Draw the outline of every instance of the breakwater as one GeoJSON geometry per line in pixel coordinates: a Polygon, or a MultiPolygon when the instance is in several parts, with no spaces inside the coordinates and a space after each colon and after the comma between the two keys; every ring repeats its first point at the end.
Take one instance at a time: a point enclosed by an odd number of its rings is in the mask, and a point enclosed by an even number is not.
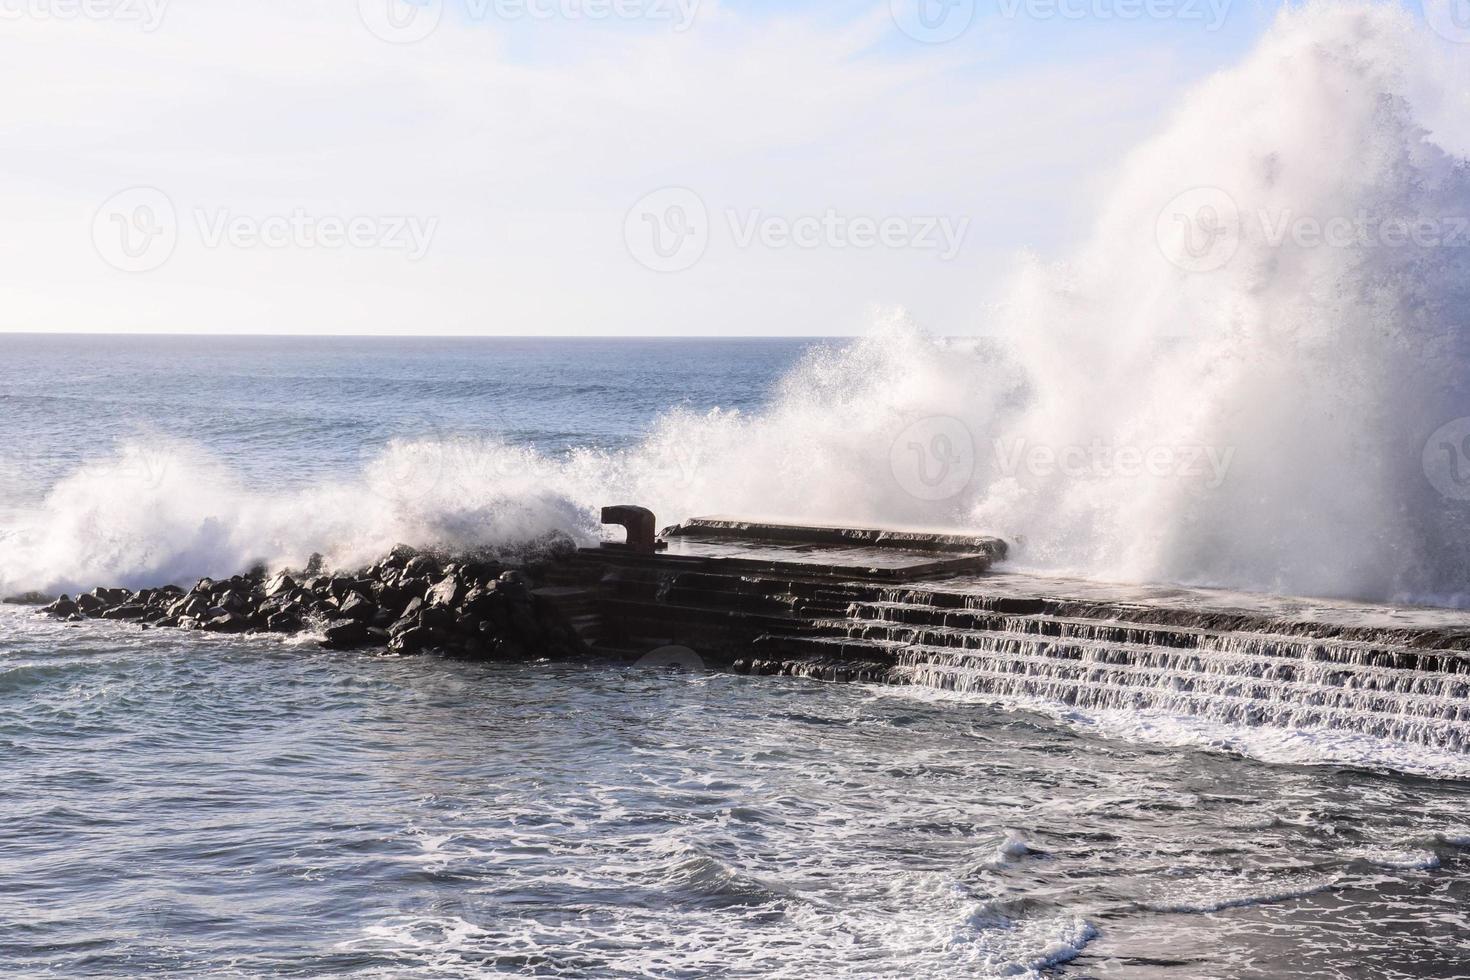
{"type": "Polygon", "coordinates": [[[1338,731],[1453,751],[1470,750],[1470,613],[1282,598],[1197,589],[1124,587],[999,571],[1006,543],[987,536],[704,518],[653,534],[653,515],[627,506],[607,510],[606,518],[629,528],[629,541],[579,549],[563,546],[514,568],[483,558],[434,556],[403,547],[356,573],[265,572],[135,592],[105,588],[51,602],[42,611],[70,621],[93,618],[222,633],[315,631],[327,647],[500,660],[586,657],[637,659],[656,649],[678,646],[709,666],[750,674],[924,686],[1015,703],[1203,718],[1229,726],[1338,731]]]}

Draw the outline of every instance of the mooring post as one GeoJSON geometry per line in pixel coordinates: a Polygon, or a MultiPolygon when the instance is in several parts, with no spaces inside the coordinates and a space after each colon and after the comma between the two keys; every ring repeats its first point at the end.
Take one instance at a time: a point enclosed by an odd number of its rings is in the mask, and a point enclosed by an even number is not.
{"type": "Polygon", "coordinates": [[[647,508],[631,505],[617,505],[602,508],[601,521],[604,525],[615,525],[622,526],[627,530],[626,543],[620,546],[635,553],[644,554],[653,554],[665,547],[656,538],[656,521],[654,513],[647,508]]]}

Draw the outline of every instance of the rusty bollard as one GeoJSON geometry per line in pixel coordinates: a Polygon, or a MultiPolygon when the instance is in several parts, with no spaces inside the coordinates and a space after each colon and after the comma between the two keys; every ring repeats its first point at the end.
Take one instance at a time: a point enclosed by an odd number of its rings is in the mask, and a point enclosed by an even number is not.
{"type": "Polygon", "coordinates": [[[654,554],[668,545],[656,540],[656,519],[652,511],[642,507],[631,505],[616,505],[602,508],[601,521],[604,525],[622,525],[627,531],[626,542],[621,545],[612,543],[604,546],[621,547],[638,554],[654,554]]]}

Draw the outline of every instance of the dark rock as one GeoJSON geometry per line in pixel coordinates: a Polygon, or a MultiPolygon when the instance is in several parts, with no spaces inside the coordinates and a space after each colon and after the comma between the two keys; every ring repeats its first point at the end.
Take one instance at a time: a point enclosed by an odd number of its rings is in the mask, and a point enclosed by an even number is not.
{"type": "Polygon", "coordinates": [[[502,605],[507,601],[505,597],[500,595],[496,590],[477,587],[466,594],[461,605],[466,612],[471,612],[483,619],[490,617],[497,604],[502,605]]]}
{"type": "Polygon", "coordinates": [[[76,607],[82,614],[94,616],[99,615],[107,608],[107,602],[96,594],[82,594],[76,601],[76,607]]]}
{"type": "Polygon", "coordinates": [[[141,619],[146,613],[146,606],[133,604],[117,606],[102,612],[102,618],[110,620],[132,620],[141,619]]]}
{"type": "Polygon", "coordinates": [[[168,609],[169,615],[180,616],[198,617],[207,612],[211,604],[198,595],[191,593],[175,602],[168,609]]]}
{"type": "Polygon", "coordinates": [[[364,645],[369,638],[368,629],[362,622],[351,619],[336,619],[327,624],[322,645],[334,649],[351,649],[364,645]]]}
{"type": "Polygon", "coordinates": [[[383,560],[382,565],[387,568],[402,569],[413,559],[419,555],[415,549],[403,544],[398,544],[392,549],[387,557],[383,560]]]}
{"type": "Polygon", "coordinates": [[[286,611],[281,611],[270,615],[266,622],[266,627],[269,631],[277,633],[291,633],[300,632],[304,627],[302,619],[294,613],[286,611]]]}
{"type": "Polygon", "coordinates": [[[396,615],[401,615],[409,601],[423,594],[422,590],[416,593],[408,589],[395,584],[379,583],[373,591],[378,603],[382,607],[390,610],[396,615]]]}
{"type": "Polygon", "coordinates": [[[203,596],[211,596],[217,584],[211,578],[200,579],[193,589],[191,593],[203,596]]]}
{"type": "Polygon", "coordinates": [[[390,649],[398,653],[407,654],[418,653],[428,646],[430,638],[428,630],[418,626],[414,626],[401,632],[395,633],[392,637],[389,644],[390,649]]]}
{"type": "Polygon", "coordinates": [[[221,609],[215,609],[201,624],[200,628],[210,632],[231,633],[243,632],[248,627],[248,620],[243,616],[221,609]]]}
{"type": "Polygon", "coordinates": [[[42,612],[46,613],[59,618],[67,618],[78,614],[78,605],[66,595],[62,595],[54,602],[43,608],[42,612]]]}
{"type": "Polygon", "coordinates": [[[28,606],[41,606],[53,602],[53,598],[34,591],[30,591],[21,594],[7,597],[2,600],[4,604],[28,606]]]}
{"type": "Polygon", "coordinates": [[[440,570],[438,564],[429,557],[422,555],[416,555],[405,563],[404,570],[410,577],[425,578],[438,577],[440,570]]]}
{"type": "Polygon", "coordinates": [[[218,605],[229,612],[241,614],[247,611],[252,606],[244,593],[233,590],[225,593],[218,605]]]}
{"type": "Polygon", "coordinates": [[[433,631],[447,634],[453,630],[455,625],[455,614],[449,609],[442,606],[427,606],[421,611],[419,618],[421,625],[433,631]]]}
{"type": "Polygon", "coordinates": [[[454,607],[464,595],[464,585],[454,576],[448,575],[428,591],[426,600],[430,606],[454,607]]]}
{"type": "Polygon", "coordinates": [[[297,589],[297,584],[291,576],[283,572],[274,577],[264,588],[264,592],[267,597],[275,597],[284,593],[293,592],[297,589]]]}
{"type": "Polygon", "coordinates": [[[377,609],[376,605],[358,592],[351,592],[340,604],[340,612],[343,617],[366,623],[372,619],[377,609]]]}

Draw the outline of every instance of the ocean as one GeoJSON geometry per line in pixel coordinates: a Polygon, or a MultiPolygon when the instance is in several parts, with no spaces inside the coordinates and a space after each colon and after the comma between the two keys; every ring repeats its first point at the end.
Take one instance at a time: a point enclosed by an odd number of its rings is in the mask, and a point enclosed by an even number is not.
{"type": "MultiPolygon", "coordinates": [[[[0,965],[7,976],[697,977],[1449,977],[1470,975],[1470,765],[1412,766],[1416,752],[1310,730],[1244,730],[1193,720],[947,693],[597,664],[485,664],[322,651],[311,637],[222,637],[98,622],[68,625],[0,606],[0,818],[0,965]]],[[[554,532],[595,541],[595,505],[660,498],[661,517],[723,480],[747,493],[769,476],[792,489],[771,508],[819,506],[802,488],[842,464],[842,440],[771,459],[772,474],[749,474],[741,446],[871,425],[860,413],[805,421],[813,385],[839,388],[901,340],[463,340],[0,336],[4,526],[0,574],[8,589],[155,584],[317,553],[375,556],[398,540],[503,545],[554,532]]],[[[865,466],[875,499],[898,500],[905,481],[886,445],[865,466]]],[[[922,340],[939,361],[989,356],[975,348],[922,340]]]]}

